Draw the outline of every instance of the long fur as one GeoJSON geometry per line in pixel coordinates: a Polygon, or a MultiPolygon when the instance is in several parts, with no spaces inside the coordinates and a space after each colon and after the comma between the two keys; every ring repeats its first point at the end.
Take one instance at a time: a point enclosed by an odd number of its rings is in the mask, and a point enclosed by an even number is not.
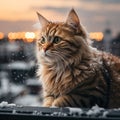
{"type": "MultiPolygon", "coordinates": [[[[56,23],[48,22],[46,26],[44,25],[41,32],[41,36],[39,40],[37,40],[37,55],[38,63],[39,67],[37,73],[39,77],[39,78],[42,82],[43,88],[43,95],[44,101],[43,106],[50,107],[50,106],[65,107],[90,107],[96,104],[97,104],[102,107],[105,107],[106,102],[108,102],[106,98],[107,85],[106,81],[101,70],[102,67],[104,70],[103,63],[103,59],[106,64],[110,70],[111,80],[110,98],[109,105],[108,107],[111,108],[116,107],[120,107],[120,71],[120,60],[119,58],[107,53],[96,50],[90,46],[88,42],[87,41],[88,38],[87,33],[83,26],[80,23],[77,27],[77,30],[72,26],[66,23],[62,23],[60,22],[56,23]],[[51,42],[50,40],[54,38],[55,36],[59,36],[62,40],[57,44],[52,43],[50,47],[46,51],[42,50],[45,45],[46,44],[41,44],[40,41],[43,36],[45,37],[47,42],[51,42]]],[[[46,18],[44,22],[47,22],[46,18]]],[[[44,19],[43,16],[42,19],[44,19]]]]}

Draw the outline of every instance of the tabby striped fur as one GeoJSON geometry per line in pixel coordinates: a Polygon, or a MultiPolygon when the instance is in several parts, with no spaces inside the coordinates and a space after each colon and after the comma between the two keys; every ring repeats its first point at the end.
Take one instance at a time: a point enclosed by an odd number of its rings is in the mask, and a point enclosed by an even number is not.
{"type": "Polygon", "coordinates": [[[107,84],[102,72],[101,68],[103,68],[103,63],[102,65],[103,59],[110,70],[111,78],[112,82],[111,83],[110,95],[109,108],[120,107],[120,59],[110,54],[106,53],[96,50],[89,45],[87,41],[88,38],[87,33],[84,28],[81,24],[77,15],[75,11],[72,9],[69,14],[67,18],[66,22],[51,22],[38,13],[37,12],[41,25],[41,30],[40,39],[37,40],[37,55],[38,63],[39,67],[37,73],[39,78],[42,82],[43,88],[43,96],[44,100],[43,102],[43,106],[48,107],[54,106],[61,107],[90,107],[96,104],[102,107],[105,107],[105,104],[108,102],[106,98],[107,94],[107,84]]]}

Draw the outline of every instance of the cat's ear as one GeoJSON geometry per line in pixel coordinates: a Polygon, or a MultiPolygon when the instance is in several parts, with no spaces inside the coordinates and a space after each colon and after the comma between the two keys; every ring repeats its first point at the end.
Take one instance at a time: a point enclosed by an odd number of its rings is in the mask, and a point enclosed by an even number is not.
{"type": "Polygon", "coordinates": [[[39,13],[37,12],[38,17],[40,22],[41,28],[43,28],[50,22],[48,20],[39,13]]]}
{"type": "Polygon", "coordinates": [[[66,23],[75,29],[79,30],[78,29],[80,24],[79,18],[77,14],[74,9],[71,9],[71,10],[68,15],[66,22],[66,23]]]}

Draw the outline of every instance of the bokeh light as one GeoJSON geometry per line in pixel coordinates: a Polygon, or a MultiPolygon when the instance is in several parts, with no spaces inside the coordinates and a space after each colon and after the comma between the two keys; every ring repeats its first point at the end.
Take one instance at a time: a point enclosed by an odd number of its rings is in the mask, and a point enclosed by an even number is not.
{"type": "Polygon", "coordinates": [[[37,33],[33,32],[12,32],[8,33],[9,42],[10,41],[15,41],[16,39],[19,40],[23,40],[25,42],[33,42],[36,38],[37,37],[37,33]]]}
{"type": "Polygon", "coordinates": [[[0,32],[0,39],[3,39],[4,37],[4,33],[0,32]]]}
{"type": "Polygon", "coordinates": [[[29,39],[34,39],[35,37],[35,33],[31,32],[26,32],[25,35],[26,38],[29,39]]]}
{"type": "Polygon", "coordinates": [[[101,41],[102,40],[104,36],[102,32],[91,32],[89,35],[90,39],[95,39],[93,40],[101,41]]]}

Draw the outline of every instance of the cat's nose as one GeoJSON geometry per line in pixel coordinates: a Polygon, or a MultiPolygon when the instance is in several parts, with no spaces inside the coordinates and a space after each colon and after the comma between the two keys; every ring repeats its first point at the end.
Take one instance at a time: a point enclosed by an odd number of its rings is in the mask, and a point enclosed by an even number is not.
{"type": "Polygon", "coordinates": [[[53,45],[50,43],[46,43],[43,47],[44,52],[45,52],[53,45]]]}

